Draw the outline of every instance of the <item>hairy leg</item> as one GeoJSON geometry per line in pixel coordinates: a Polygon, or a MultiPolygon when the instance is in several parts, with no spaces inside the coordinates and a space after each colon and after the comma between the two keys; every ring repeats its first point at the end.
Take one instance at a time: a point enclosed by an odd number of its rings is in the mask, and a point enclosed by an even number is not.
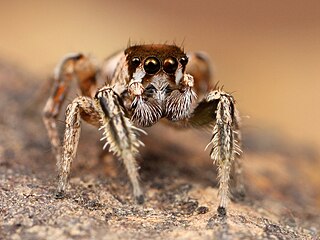
{"type": "MultiPolygon", "coordinates": [[[[195,127],[201,127],[214,124],[213,131],[213,135],[210,142],[207,146],[207,148],[211,145],[210,157],[218,167],[219,187],[219,195],[220,201],[218,209],[218,213],[221,215],[226,215],[226,209],[229,198],[229,185],[231,170],[234,164],[236,175],[236,182],[241,179],[240,157],[241,151],[240,147],[239,122],[239,117],[235,107],[234,100],[232,96],[220,90],[213,90],[201,101],[195,109],[192,115],[188,120],[188,125],[195,127]]],[[[241,186],[243,183],[236,183],[236,186],[241,186]]]]}
{"type": "Polygon", "coordinates": [[[93,125],[98,126],[100,116],[98,112],[95,107],[94,102],[91,98],[82,96],[74,99],[72,103],[68,105],[66,112],[66,127],[64,135],[63,147],[62,156],[57,162],[58,172],[58,177],[57,198],[63,197],[64,192],[67,186],[71,165],[76,155],[80,134],[80,124],[81,118],[85,119],[89,123],[93,125]]]}
{"type": "Polygon", "coordinates": [[[59,161],[61,157],[61,145],[57,129],[57,125],[56,120],[59,114],[62,105],[65,99],[70,87],[71,82],[77,80],[81,91],[83,95],[88,96],[92,96],[96,89],[96,68],[90,59],[81,54],[77,53],[78,54],[72,54],[65,56],[62,60],[57,66],[55,70],[54,80],[54,84],[51,95],[49,97],[43,110],[43,120],[46,127],[53,150],[57,160],[59,161]]]}
{"type": "Polygon", "coordinates": [[[171,125],[178,127],[183,127],[204,128],[213,127],[213,136],[207,147],[212,145],[210,155],[211,158],[218,167],[219,187],[219,195],[220,201],[218,211],[220,215],[225,215],[228,202],[230,175],[233,177],[234,189],[233,193],[240,197],[244,197],[244,190],[242,178],[241,155],[240,143],[241,139],[239,128],[240,122],[240,118],[236,109],[233,97],[221,90],[210,90],[215,88],[212,79],[212,71],[209,57],[205,53],[199,52],[188,53],[189,62],[187,66],[186,72],[192,75],[194,80],[194,84],[192,84],[192,88],[200,97],[205,95],[202,101],[199,102],[189,117],[171,125]]]}
{"type": "Polygon", "coordinates": [[[98,91],[95,98],[96,102],[96,107],[100,115],[101,122],[100,122],[104,137],[101,139],[106,141],[104,148],[109,145],[109,150],[121,159],[122,159],[127,170],[133,189],[133,193],[138,203],[140,204],[144,202],[143,192],[140,187],[139,181],[138,168],[136,161],[136,157],[138,153],[138,149],[143,143],[139,141],[137,137],[138,133],[144,131],[137,129],[126,116],[125,111],[118,96],[111,87],[105,86],[98,91]]]}

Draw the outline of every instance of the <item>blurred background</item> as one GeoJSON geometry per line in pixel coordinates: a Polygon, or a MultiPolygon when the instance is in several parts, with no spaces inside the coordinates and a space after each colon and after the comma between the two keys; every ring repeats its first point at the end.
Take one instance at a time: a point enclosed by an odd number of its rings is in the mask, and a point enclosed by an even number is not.
{"type": "MultiPolygon", "coordinates": [[[[92,1],[86,0],[58,1],[7,1],[1,3],[0,14],[0,59],[23,69],[45,82],[52,73],[54,66],[65,53],[79,51],[91,54],[102,60],[115,51],[126,47],[129,41],[133,43],[174,43],[184,46],[186,51],[204,50],[211,56],[215,71],[215,79],[236,97],[239,108],[244,116],[243,124],[247,129],[254,128],[260,130],[273,129],[275,133],[283,139],[315,147],[320,147],[319,121],[320,115],[320,99],[319,95],[320,83],[320,2],[316,0],[302,1],[287,0],[279,1],[275,0],[263,1],[248,0],[214,1],[210,0],[200,1],[171,0],[157,1],[138,0],[134,1],[92,1]]],[[[267,130],[265,134],[271,133],[267,130]]]]}

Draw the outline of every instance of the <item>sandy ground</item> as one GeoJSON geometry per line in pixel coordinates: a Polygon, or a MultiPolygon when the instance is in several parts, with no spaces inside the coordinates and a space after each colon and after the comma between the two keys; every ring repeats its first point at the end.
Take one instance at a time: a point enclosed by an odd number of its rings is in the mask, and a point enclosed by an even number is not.
{"type": "MultiPolygon", "coordinates": [[[[136,205],[131,196],[131,188],[122,164],[111,156],[101,151],[98,130],[84,124],[77,158],[72,167],[72,175],[66,199],[58,200],[54,198],[56,180],[55,163],[41,118],[41,110],[44,104],[47,82],[42,81],[21,71],[16,67],[1,62],[0,67],[1,94],[0,102],[0,239],[168,239],[319,239],[320,223],[320,182],[318,170],[320,166],[319,155],[315,150],[300,143],[285,141],[271,130],[259,132],[254,128],[244,129],[244,167],[247,196],[243,201],[231,201],[227,218],[221,218],[216,213],[217,201],[216,173],[207,152],[202,151],[211,136],[207,133],[188,131],[176,131],[160,125],[152,128],[143,140],[147,146],[141,150],[141,178],[146,196],[146,204],[136,205]]],[[[61,131],[65,128],[61,122],[61,131]]]]}

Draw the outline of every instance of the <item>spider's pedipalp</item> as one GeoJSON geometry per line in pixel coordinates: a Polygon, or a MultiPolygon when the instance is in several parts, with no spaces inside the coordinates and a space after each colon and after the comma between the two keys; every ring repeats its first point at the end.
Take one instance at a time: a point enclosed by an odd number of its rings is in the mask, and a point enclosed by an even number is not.
{"type": "Polygon", "coordinates": [[[180,89],[174,90],[167,98],[165,102],[165,112],[166,118],[167,118],[172,121],[177,121],[186,119],[190,117],[191,107],[193,102],[196,98],[196,94],[193,90],[194,82],[194,78],[189,74],[185,74],[179,85],[180,89]]]}

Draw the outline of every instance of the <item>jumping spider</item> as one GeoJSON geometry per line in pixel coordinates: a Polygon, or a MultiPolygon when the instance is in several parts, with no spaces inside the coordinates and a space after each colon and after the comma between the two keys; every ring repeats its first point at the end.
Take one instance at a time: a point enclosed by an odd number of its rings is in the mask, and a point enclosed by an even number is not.
{"type": "Polygon", "coordinates": [[[58,178],[57,197],[62,197],[66,189],[70,172],[70,166],[76,154],[80,133],[80,120],[82,119],[103,131],[104,148],[108,146],[110,151],[124,162],[133,188],[133,194],[139,204],[144,202],[143,192],[140,187],[136,161],[139,147],[144,144],[138,140],[139,134],[145,132],[137,127],[150,127],[163,118],[175,126],[196,128],[211,127],[212,131],[212,137],[207,147],[211,147],[210,156],[218,168],[219,186],[219,197],[220,201],[218,211],[219,215],[225,215],[228,200],[230,175],[233,171],[236,190],[241,193],[243,189],[241,178],[239,118],[234,99],[231,95],[219,89],[212,88],[210,81],[210,64],[205,54],[198,52],[185,54],[182,49],[174,45],[137,45],[128,47],[125,51],[116,54],[108,59],[99,67],[87,56],[82,54],[71,54],[65,57],[58,65],[55,72],[55,81],[53,91],[44,108],[44,121],[57,160],[58,172],[58,178]],[[57,131],[56,120],[69,88],[71,81],[77,81],[82,95],[75,98],[68,106],[66,112],[66,125],[62,149],[57,131]],[[202,100],[197,103],[195,101],[197,95],[203,95],[202,100]],[[106,82],[103,87],[97,88],[98,81],[106,82]]]}

